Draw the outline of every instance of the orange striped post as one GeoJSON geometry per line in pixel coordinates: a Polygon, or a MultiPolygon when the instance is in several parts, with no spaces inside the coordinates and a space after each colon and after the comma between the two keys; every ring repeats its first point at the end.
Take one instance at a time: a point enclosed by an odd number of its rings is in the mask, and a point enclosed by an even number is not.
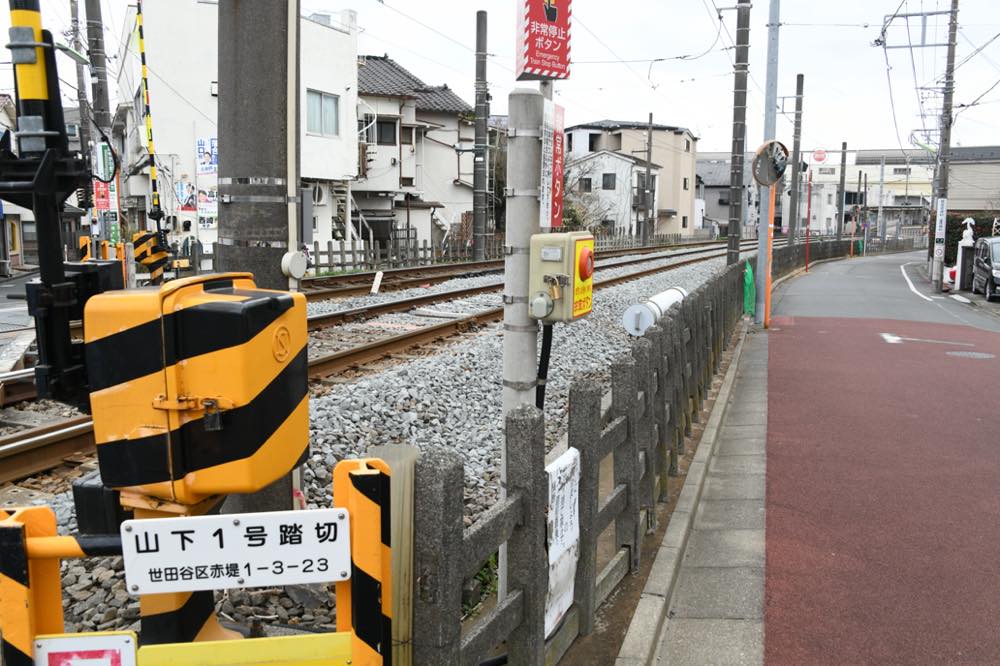
{"type": "Polygon", "coordinates": [[[768,225],[768,240],[767,244],[768,264],[768,271],[766,275],[765,309],[764,316],[764,327],[768,329],[770,325],[771,309],[771,299],[773,268],[772,262],[773,254],[773,243],[775,212],[776,185],[771,185],[769,194],[770,198],[770,211],[768,225]]]}
{"type": "Polygon", "coordinates": [[[29,559],[28,543],[31,539],[56,536],[56,516],[48,506],[11,509],[9,513],[0,511],[0,630],[2,634],[0,641],[0,662],[6,666],[30,666],[34,665],[33,650],[35,637],[40,634],[59,634],[64,630],[61,590],[60,563],[58,559],[29,559]]]}
{"type": "Polygon", "coordinates": [[[355,663],[391,666],[392,652],[391,636],[392,612],[390,469],[383,460],[371,458],[359,460],[343,460],[334,469],[334,505],[348,510],[350,516],[351,564],[351,580],[336,583],[337,613],[337,631],[352,632],[352,653],[355,663]]]}

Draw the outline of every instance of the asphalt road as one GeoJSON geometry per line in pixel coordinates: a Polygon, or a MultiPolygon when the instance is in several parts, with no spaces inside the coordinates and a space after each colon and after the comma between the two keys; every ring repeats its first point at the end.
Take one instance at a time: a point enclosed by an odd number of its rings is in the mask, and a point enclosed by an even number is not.
{"type": "Polygon", "coordinates": [[[773,323],[769,338],[765,610],[765,656],[770,663],[996,663],[1000,648],[996,619],[1000,614],[1000,421],[1000,317],[948,298],[935,297],[917,275],[922,253],[828,263],[786,283],[776,296],[773,323]]]}

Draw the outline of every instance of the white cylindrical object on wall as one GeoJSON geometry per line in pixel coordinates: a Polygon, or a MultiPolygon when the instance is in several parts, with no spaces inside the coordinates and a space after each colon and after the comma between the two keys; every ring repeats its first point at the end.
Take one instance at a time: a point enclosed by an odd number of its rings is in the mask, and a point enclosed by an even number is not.
{"type": "Polygon", "coordinates": [[[644,302],[630,306],[623,315],[622,323],[626,331],[634,337],[641,337],[648,328],[656,323],[669,309],[673,305],[682,301],[688,294],[685,289],[678,287],[672,287],[665,291],[653,296],[644,302]]]}

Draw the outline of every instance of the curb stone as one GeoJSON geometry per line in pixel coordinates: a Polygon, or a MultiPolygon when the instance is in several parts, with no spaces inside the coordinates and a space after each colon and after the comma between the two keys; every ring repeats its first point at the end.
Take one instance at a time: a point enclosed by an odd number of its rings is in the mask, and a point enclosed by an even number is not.
{"type": "Polygon", "coordinates": [[[751,329],[745,322],[734,353],[708,420],[696,453],[688,469],[686,479],[653,564],[614,666],[637,666],[649,664],[653,659],[660,640],[673,589],[679,573],[681,561],[693,523],[696,509],[705,483],[709,462],[714,454],[722,422],[734,384],[744,343],[751,329]]]}

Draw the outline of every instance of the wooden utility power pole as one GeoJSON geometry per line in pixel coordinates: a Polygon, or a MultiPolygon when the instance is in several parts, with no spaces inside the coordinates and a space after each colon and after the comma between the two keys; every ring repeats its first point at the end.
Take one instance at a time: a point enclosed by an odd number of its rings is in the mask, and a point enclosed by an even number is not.
{"type": "Polygon", "coordinates": [[[107,134],[111,132],[111,119],[108,89],[106,55],[104,43],[104,30],[100,0],[85,0],[85,7],[87,18],[87,27],[88,45],[92,76],[92,101],[95,124],[107,134]]]}
{"type": "Polygon", "coordinates": [[[476,33],[475,132],[473,187],[474,196],[473,241],[474,260],[481,261],[485,259],[486,230],[487,226],[488,150],[488,133],[489,99],[487,83],[487,11],[477,11],[476,33]]]}
{"type": "Polygon", "coordinates": [[[950,143],[953,120],[952,116],[955,82],[954,78],[959,0],[952,0],[949,27],[949,34],[943,108],[941,119],[941,138],[938,156],[939,167],[938,188],[936,193],[937,211],[931,279],[933,290],[941,292],[943,284],[943,275],[949,182],[950,143]]]}
{"type": "Polygon", "coordinates": [[[840,177],[840,182],[838,196],[838,223],[836,233],[836,241],[842,240],[846,216],[846,177],[847,155],[847,141],[842,143],[840,177]]]}
{"type": "MultiPolygon", "coordinates": [[[[90,154],[91,147],[90,128],[90,116],[85,85],[86,81],[84,63],[77,61],[76,65],[77,81],[77,96],[80,116],[79,129],[79,135],[81,146],[81,152],[86,156],[90,154]]],[[[78,0],[70,0],[71,16],[71,30],[73,34],[73,49],[79,53],[85,52],[82,45],[79,18],[79,5],[78,0]]]]}
{"type": "Polygon", "coordinates": [[[798,208],[800,196],[801,178],[801,144],[804,74],[797,75],[794,126],[792,176],[788,240],[789,244],[794,244],[799,220],[798,208]]]}
{"type": "Polygon", "coordinates": [[[655,231],[655,223],[653,219],[653,212],[655,208],[655,203],[653,200],[653,191],[651,180],[651,171],[653,119],[653,115],[650,111],[649,116],[647,134],[646,160],[645,183],[643,190],[644,223],[641,237],[643,244],[648,244],[655,231]]]}
{"type": "Polygon", "coordinates": [[[750,10],[752,6],[749,1],[741,0],[737,7],[736,49],[734,71],[734,95],[729,210],[727,265],[739,263],[741,235],[744,218],[746,195],[744,188],[744,169],[746,133],[746,121],[750,10]]]}

